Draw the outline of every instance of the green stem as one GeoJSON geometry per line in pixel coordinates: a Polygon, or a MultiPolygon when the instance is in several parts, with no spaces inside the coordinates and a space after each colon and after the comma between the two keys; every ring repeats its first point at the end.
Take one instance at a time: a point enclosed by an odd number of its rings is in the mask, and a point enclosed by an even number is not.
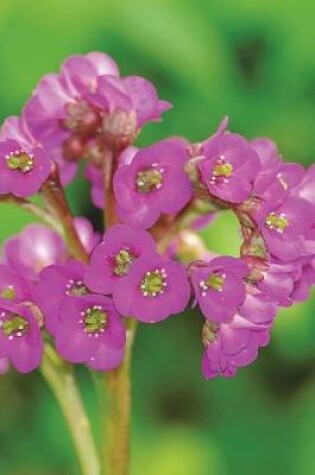
{"type": "Polygon", "coordinates": [[[130,371],[131,365],[132,349],[137,323],[135,319],[127,319],[127,340],[125,350],[125,357],[123,363],[116,369],[106,374],[104,393],[104,401],[106,404],[106,409],[103,408],[104,413],[103,430],[105,440],[105,444],[102,451],[102,457],[103,461],[102,466],[103,470],[102,475],[125,475],[129,474],[130,460],[131,400],[131,390],[130,371]]]}
{"type": "Polygon", "coordinates": [[[17,197],[13,195],[9,194],[8,195],[4,195],[0,197],[0,202],[14,204],[27,211],[35,216],[57,231],[61,233],[61,228],[59,224],[49,212],[26,199],[17,197]]]}
{"type": "Polygon", "coordinates": [[[43,376],[51,389],[59,404],[69,428],[80,466],[82,475],[100,475],[100,468],[99,461],[92,435],[89,420],[86,414],[81,396],[75,380],[73,367],[62,360],[53,349],[52,347],[46,344],[44,358],[40,369],[43,376]]]}
{"type": "Polygon", "coordinates": [[[62,227],[65,241],[70,251],[75,258],[83,262],[89,262],[89,256],[80,240],[73,221],[73,217],[71,212],[63,189],[61,185],[57,171],[55,170],[46,182],[42,187],[41,192],[48,209],[51,213],[60,223],[62,227]]]}

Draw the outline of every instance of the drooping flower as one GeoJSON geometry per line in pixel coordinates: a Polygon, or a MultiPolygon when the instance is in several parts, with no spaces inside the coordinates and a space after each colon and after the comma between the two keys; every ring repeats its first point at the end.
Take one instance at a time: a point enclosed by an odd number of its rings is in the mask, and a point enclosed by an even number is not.
{"type": "Polygon", "coordinates": [[[99,371],[108,371],[113,369],[121,363],[124,355],[124,348],[126,336],[125,328],[121,319],[113,306],[112,300],[106,297],[94,295],[88,295],[80,297],[73,297],[65,300],[60,308],[58,313],[59,319],[53,331],[56,341],[56,347],[59,354],[67,361],[74,363],[84,363],[90,368],[99,371]]]}
{"type": "Polygon", "coordinates": [[[256,359],[260,348],[268,345],[270,340],[270,326],[266,325],[259,326],[251,323],[236,314],[229,324],[221,324],[219,328],[210,328],[210,331],[204,329],[204,342],[206,346],[202,361],[202,371],[205,379],[212,379],[218,376],[229,378],[234,377],[238,369],[249,365],[256,359]],[[210,340],[208,334],[208,333],[210,333],[210,340]]]}
{"type": "Polygon", "coordinates": [[[192,197],[192,186],[183,168],[188,158],[183,141],[170,139],[159,142],[147,148],[140,150],[134,157],[130,164],[120,166],[114,177],[114,189],[118,213],[121,219],[128,224],[145,229],[151,227],[158,219],[161,213],[174,214],[182,210],[192,197]]]}
{"type": "Polygon", "coordinates": [[[249,274],[250,270],[248,266],[244,260],[230,257],[218,257],[208,262],[201,262],[191,266],[191,278],[195,293],[196,298],[204,316],[214,322],[218,323],[228,321],[235,313],[238,306],[244,302],[246,295],[246,290],[244,278],[249,274]]]}
{"type": "Polygon", "coordinates": [[[112,293],[118,281],[127,276],[135,261],[144,253],[151,253],[155,252],[156,244],[152,236],[145,231],[135,229],[127,225],[122,224],[118,224],[109,228],[105,233],[102,241],[95,249],[91,257],[90,263],[85,274],[84,281],[91,290],[98,293],[112,293]]]}
{"type": "Polygon", "coordinates": [[[6,358],[16,370],[22,373],[27,373],[32,371],[38,367],[41,361],[43,353],[43,342],[38,324],[29,307],[21,304],[17,305],[1,299],[0,304],[0,358],[6,358]]]}
{"type": "Polygon", "coordinates": [[[18,197],[29,197],[37,193],[50,174],[51,168],[51,163],[50,158],[45,150],[35,140],[30,133],[26,125],[21,118],[15,117],[10,117],[3,125],[0,132],[0,194],[6,194],[11,193],[18,197]]]}
{"type": "Polygon", "coordinates": [[[40,280],[33,292],[33,300],[40,308],[43,312],[45,326],[50,333],[54,334],[55,329],[59,322],[60,314],[59,310],[65,300],[74,297],[84,296],[90,293],[83,281],[83,277],[86,269],[86,266],[80,262],[72,260],[64,264],[52,265],[44,268],[40,274],[40,280]]]}
{"type": "Polygon", "coordinates": [[[145,323],[154,323],[165,319],[171,315],[176,314],[184,310],[189,302],[190,294],[190,287],[186,271],[182,265],[178,263],[154,253],[149,254],[143,254],[140,258],[136,260],[125,278],[120,280],[115,287],[113,293],[113,297],[114,303],[119,313],[124,316],[131,316],[145,323]]]}
{"type": "Polygon", "coordinates": [[[239,135],[230,133],[216,135],[205,142],[202,147],[202,156],[205,158],[199,161],[198,166],[202,182],[208,189],[210,195],[230,203],[241,203],[249,197],[252,191],[254,179],[260,168],[259,156],[245,139],[239,135]]]}

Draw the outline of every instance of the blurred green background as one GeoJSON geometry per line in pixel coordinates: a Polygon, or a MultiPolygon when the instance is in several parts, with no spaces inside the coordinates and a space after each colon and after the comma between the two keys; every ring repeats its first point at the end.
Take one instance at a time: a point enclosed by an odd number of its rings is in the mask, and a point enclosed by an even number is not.
{"type": "MultiPolygon", "coordinates": [[[[0,115],[2,120],[8,115],[17,114],[41,75],[57,69],[67,55],[97,50],[108,52],[118,61],[123,74],[139,74],[149,78],[157,85],[160,96],[173,102],[176,107],[165,116],[164,123],[146,126],[140,142],[144,145],[171,134],[183,134],[193,141],[204,139],[215,127],[221,117],[227,113],[231,119],[231,129],[252,137],[266,134],[276,140],[285,159],[311,164],[315,156],[315,35],[314,22],[315,6],[313,0],[172,0],[158,1],[132,0],[51,0],[47,3],[36,0],[0,0],[0,115]]],[[[232,380],[203,381],[200,372],[200,316],[190,313],[155,326],[142,326],[137,337],[133,373],[134,388],[133,475],[264,475],[314,475],[315,469],[315,299],[282,313],[275,326],[271,346],[262,351],[260,359],[232,380]]],[[[11,373],[0,382],[0,475],[73,475],[77,473],[68,434],[53,398],[37,374],[25,377],[11,373]]],[[[206,236],[209,245],[218,251],[235,253],[238,245],[237,230],[234,220],[226,215],[206,236]]],[[[0,240],[19,230],[31,219],[26,214],[3,204],[0,210],[0,240]]],[[[87,187],[80,181],[68,191],[75,213],[92,216],[96,224],[99,216],[89,208],[87,187]]],[[[96,416],[96,401],[87,373],[82,369],[79,373],[91,416],[96,416]]]]}

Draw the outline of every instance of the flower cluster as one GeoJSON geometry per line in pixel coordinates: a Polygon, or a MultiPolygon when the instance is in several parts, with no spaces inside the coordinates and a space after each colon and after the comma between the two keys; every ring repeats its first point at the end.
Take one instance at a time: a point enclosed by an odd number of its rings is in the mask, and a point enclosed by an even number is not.
{"type": "Polygon", "coordinates": [[[278,311],[308,297],[310,288],[315,282],[315,166],[306,170],[300,165],[283,161],[274,143],[265,137],[249,141],[240,135],[228,131],[228,120],[224,119],[214,134],[196,145],[180,137],[171,137],[141,149],[132,145],[146,122],[159,120],[170,104],[159,99],[154,86],[144,78],[133,76],[121,77],[116,62],[102,52],[67,58],[58,74],[48,74],[41,79],[19,117],[8,117],[0,131],[0,201],[11,200],[46,220],[53,228],[39,224],[29,225],[19,235],[11,237],[3,246],[0,268],[0,373],[5,373],[10,364],[21,372],[28,372],[40,366],[45,345],[54,344],[58,354],[69,363],[84,364],[95,371],[111,371],[123,362],[130,318],[145,323],[156,323],[182,312],[189,306],[198,306],[203,319],[201,333],[204,350],[202,369],[205,378],[234,376],[239,368],[250,364],[256,359],[260,348],[269,343],[272,326],[278,311]],[[219,256],[206,249],[198,234],[200,227],[212,224],[219,209],[228,209],[238,217],[242,238],[239,257],[219,256]],[[84,175],[92,185],[91,194],[93,205],[104,209],[106,229],[102,237],[95,232],[90,222],[84,218],[72,218],[63,187],[73,180],[78,170],[78,162],[85,160],[84,175]],[[38,193],[44,204],[39,207],[27,199],[38,193]]]}

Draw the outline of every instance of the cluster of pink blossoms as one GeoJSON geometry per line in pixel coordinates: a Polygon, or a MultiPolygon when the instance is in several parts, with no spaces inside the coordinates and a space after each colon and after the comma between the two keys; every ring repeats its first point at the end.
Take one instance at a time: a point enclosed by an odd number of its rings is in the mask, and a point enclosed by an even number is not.
{"type": "Polygon", "coordinates": [[[247,366],[256,359],[259,349],[268,344],[273,323],[279,309],[307,298],[315,279],[315,165],[306,170],[301,165],[283,162],[273,141],[263,138],[250,141],[227,130],[227,119],[223,120],[215,134],[201,143],[191,144],[183,138],[171,137],[140,150],[132,145],[146,122],[158,121],[171,104],[159,99],[154,86],[144,78],[133,76],[121,77],[114,61],[102,52],[67,59],[58,74],[48,74],[41,79],[19,117],[9,117],[0,130],[0,198],[31,208],[29,198],[38,193],[42,196],[46,207],[41,211],[57,224],[56,230],[36,223],[5,242],[0,269],[0,372],[5,372],[11,363],[19,372],[30,372],[41,364],[45,341],[54,342],[57,353],[67,362],[84,364],[96,371],[108,371],[120,365],[124,357],[128,319],[132,318],[144,323],[157,323],[197,304],[204,319],[202,330],[203,355],[202,370],[205,378],[234,376],[239,367],[247,366]],[[62,187],[72,181],[78,172],[80,162],[86,163],[84,175],[91,184],[92,203],[99,208],[111,208],[107,216],[115,216],[114,223],[108,223],[104,235],[100,237],[85,218],[74,218],[70,224],[62,187]],[[239,218],[242,237],[240,257],[218,256],[200,246],[195,230],[212,222],[214,210],[229,209],[239,218]],[[74,234],[79,242],[80,255],[74,253],[70,242],[74,234]]]}

